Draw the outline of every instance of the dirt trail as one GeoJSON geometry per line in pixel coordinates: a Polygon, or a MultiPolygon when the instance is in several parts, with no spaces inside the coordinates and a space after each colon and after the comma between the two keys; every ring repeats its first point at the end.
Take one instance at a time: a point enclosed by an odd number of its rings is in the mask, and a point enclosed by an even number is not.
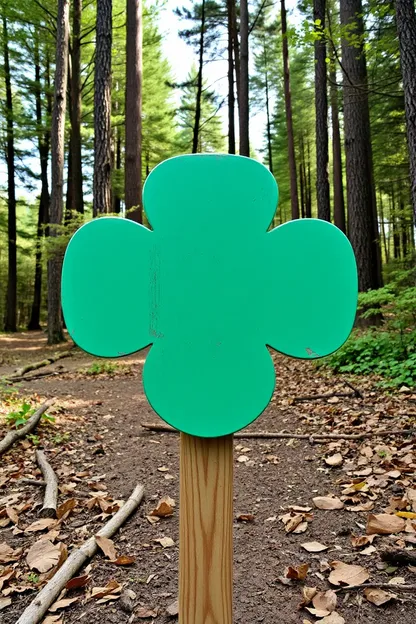
{"type": "MultiPolygon", "coordinates": [[[[313,445],[304,440],[235,440],[235,519],[241,514],[254,514],[254,523],[235,522],[235,614],[235,624],[290,624],[316,620],[309,612],[299,609],[303,584],[328,589],[329,564],[333,559],[366,567],[372,582],[388,582],[393,577],[404,578],[406,583],[416,583],[416,570],[406,567],[387,572],[379,554],[386,546],[405,545],[403,535],[377,537],[374,543],[376,551],[367,557],[351,547],[351,535],[364,535],[368,512],[348,511],[356,504],[374,502],[372,513],[382,513],[392,496],[400,497],[413,484],[416,465],[415,438],[396,437],[359,442],[344,441],[313,445]],[[349,483],[374,479],[354,495],[343,510],[327,511],[312,509],[313,517],[303,534],[286,533],[281,517],[291,506],[313,506],[312,498],[319,495],[342,495],[341,483],[349,483]],[[281,584],[286,567],[309,563],[310,567],[305,583],[281,584]],[[317,540],[330,548],[316,555],[303,549],[300,544],[317,540]],[[343,454],[343,465],[330,468],[323,459],[336,453],[343,454]],[[371,476],[356,478],[358,472],[371,468],[371,476]]],[[[178,581],[179,439],[176,435],[144,432],[139,423],[159,420],[144,398],[141,377],[145,354],[141,353],[118,362],[123,365],[112,374],[88,375],[79,372],[98,360],[76,351],[73,356],[42,370],[61,371],[59,375],[21,383],[18,391],[23,397],[57,398],[57,428],[64,439],[59,444],[41,431],[40,439],[63,482],[71,480],[73,475],[88,470],[91,476],[79,480],[85,491],[92,479],[116,499],[126,498],[139,481],[146,486],[146,499],[139,511],[114,538],[119,553],[136,556],[134,565],[124,568],[114,566],[99,555],[92,561],[92,585],[101,587],[114,578],[137,594],[137,605],[159,610],[158,617],[143,619],[120,610],[120,601],[99,605],[81,600],[65,610],[64,622],[114,623],[149,622],[164,624],[173,620],[166,615],[165,608],[175,600],[178,581]],[[145,517],[163,494],[176,499],[175,515],[152,526],[145,517]],[[173,538],[176,546],[164,549],[153,540],[166,536],[173,538]]],[[[350,391],[341,380],[317,371],[313,364],[291,360],[274,355],[277,382],[275,396],[266,411],[248,430],[351,433],[408,427],[416,422],[415,395],[401,393],[391,396],[381,393],[374,380],[352,379],[364,396],[295,402],[296,397],[350,391]]],[[[416,617],[415,599],[411,592],[396,592],[399,599],[379,608],[364,599],[360,590],[339,593],[337,610],[347,624],[382,621],[386,624],[412,624],[416,617]]],[[[46,349],[44,333],[0,337],[0,376],[58,349],[46,349]]],[[[62,539],[68,546],[79,541],[80,522],[86,537],[102,525],[96,517],[98,510],[68,517],[62,539]]],[[[2,459],[2,469],[9,464],[23,464],[25,474],[36,473],[31,449],[18,445],[2,459]]],[[[12,596],[12,605],[1,612],[1,622],[12,624],[34,595],[33,591],[12,596]]],[[[27,549],[40,535],[13,534],[10,526],[0,529],[0,540],[27,549]]],[[[28,485],[21,495],[41,500],[41,492],[28,485]]],[[[18,520],[23,528],[37,517],[30,510],[18,520]]],[[[16,490],[9,479],[0,490],[0,499],[16,490]]],[[[0,414],[0,436],[4,433],[0,414]]]]}

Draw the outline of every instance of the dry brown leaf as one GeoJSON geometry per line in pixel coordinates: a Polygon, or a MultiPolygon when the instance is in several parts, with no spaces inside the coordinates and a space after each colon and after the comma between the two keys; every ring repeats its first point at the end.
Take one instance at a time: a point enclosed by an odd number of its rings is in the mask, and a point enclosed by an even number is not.
{"type": "Polygon", "coordinates": [[[18,524],[19,519],[18,515],[16,511],[13,507],[6,507],[6,513],[9,519],[16,525],[18,524]]]}
{"type": "Polygon", "coordinates": [[[176,544],[175,543],[173,539],[169,537],[164,537],[160,538],[157,538],[152,541],[159,543],[163,548],[167,548],[172,547],[176,544]]]}
{"type": "Polygon", "coordinates": [[[410,519],[416,519],[416,514],[415,512],[401,511],[400,511],[395,513],[395,515],[401,518],[410,519]]]}
{"type": "Polygon", "coordinates": [[[300,606],[302,608],[305,606],[309,605],[316,594],[317,594],[318,590],[316,587],[312,587],[304,586],[302,589],[303,600],[300,606]]]}
{"type": "Polygon", "coordinates": [[[126,566],[131,565],[136,562],[136,558],[132,556],[122,555],[118,556],[115,560],[111,560],[111,564],[112,563],[119,566],[126,566]]]}
{"type": "Polygon", "coordinates": [[[285,571],[285,576],[287,579],[300,580],[305,580],[309,569],[309,564],[305,563],[300,565],[296,567],[289,566],[285,571]]]}
{"type": "Polygon", "coordinates": [[[67,582],[65,586],[65,587],[68,591],[86,586],[90,580],[90,576],[88,574],[84,574],[84,575],[76,577],[74,577],[67,582]]]}
{"type": "Polygon", "coordinates": [[[305,522],[300,523],[293,532],[295,534],[300,534],[306,532],[306,531],[308,527],[308,522],[305,521],[305,522]]]}
{"type": "Polygon", "coordinates": [[[343,457],[341,453],[337,453],[333,455],[328,457],[324,460],[327,465],[333,467],[337,467],[342,465],[343,461],[343,457]]]}
{"type": "Polygon", "coordinates": [[[373,588],[365,588],[363,593],[366,599],[373,604],[380,606],[396,598],[396,595],[385,591],[381,589],[373,588]]]}
{"type": "Polygon", "coordinates": [[[0,597],[0,610],[1,610],[11,605],[12,601],[10,597],[0,597]]]}
{"type": "Polygon", "coordinates": [[[44,518],[39,520],[38,520],[29,525],[24,531],[26,533],[36,532],[41,531],[52,528],[54,526],[56,526],[57,522],[55,519],[49,518],[44,518]]]}
{"type": "Polygon", "coordinates": [[[285,522],[285,530],[288,534],[289,533],[293,532],[303,521],[303,515],[299,514],[298,514],[293,517],[289,518],[287,522],[285,522]]]}
{"type": "Polygon", "coordinates": [[[379,515],[369,514],[366,530],[368,535],[375,534],[391,534],[398,533],[404,530],[406,525],[405,520],[394,515],[386,514],[377,514],[379,515]]]}
{"type": "Polygon", "coordinates": [[[346,564],[340,561],[334,561],[330,564],[333,569],[328,579],[331,584],[336,585],[346,584],[347,585],[359,585],[365,582],[369,579],[370,575],[366,569],[361,566],[346,564]]]}
{"type": "Polygon", "coordinates": [[[180,601],[176,600],[166,608],[166,612],[169,617],[176,617],[179,613],[179,602],[180,601]]]}
{"type": "Polygon", "coordinates": [[[318,592],[314,597],[312,601],[314,607],[319,610],[328,611],[326,612],[331,613],[336,610],[337,602],[337,595],[334,590],[329,590],[325,592],[318,592]]]}
{"type": "Polygon", "coordinates": [[[42,624],[63,624],[63,620],[62,620],[60,615],[48,615],[42,622],[42,624]]]}
{"type": "Polygon", "coordinates": [[[336,612],[335,611],[321,620],[320,620],[319,624],[345,624],[345,619],[340,615],[336,612]]]}
{"type": "Polygon", "coordinates": [[[168,496],[163,496],[159,501],[156,508],[150,513],[151,516],[155,516],[161,518],[167,517],[172,515],[174,510],[175,504],[174,500],[168,496]]]}
{"type": "Polygon", "coordinates": [[[105,587],[93,587],[91,591],[87,597],[87,601],[92,599],[96,599],[98,600],[103,598],[109,595],[118,597],[120,596],[116,594],[120,594],[123,586],[116,581],[117,580],[111,579],[105,587]]]}
{"type": "Polygon", "coordinates": [[[360,555],[369,556],[375,552],[377,552],[377,549],[373,546],[371,545],[359,552],[360,555]]]}
{"type": "Polygon", "coordinates": [[[44,539],[36,541],[29,550],[26,556],[26,561],[30,569],[36,570],[42,573],[47,572],[57,565],[61,556],[61,551],[60,544],[56,545],[48,540],[44,539]]]}
{"type": "Polygon", "coordinates": [[[0,563],[7,563],[16,561],[20,558],[21,550],[19,549],[15,550],[8,545],[8,544],[4,542],[0,544],[0,563]]]}
{"type": "Polygon", "coordinates": [[[311,607],[305,607],[311,614],[318,618],[321,618],[330,614],[331,613],[327,610],[322,609],[318,609],[311,607]]]}
{"type": "Polygon", "coordinates": [[[247,522],[251,523],[254,522],[255,518],[254,515],[250,514],[240,514],[237,518],[237,522],[247,522]]]}
{"type": "Polygon", "coordinates": [[[374,507],[374,502],[372,501],[367,501],[366,503],[358,504],[359,505],[347,506],[345,507],[347,511],[354,512],[367,512],[371,511],[374,507]]]}
{"type": "Polygon", "coordinates": [[[321,552],[328,549],[329,547],[322,544],[316,541],[312,541],[314,542],[309,542],[301,544],[301,547],[305,549],[307,552],[318,553],[316,552],[321,552]]]}
{"type": "Polygon", "coordinates": [[[16,572],[17,571],[12,568],[7,568],[0,572],[0,592],[6,582],[11,580],[16,577],[16,572]]]}
{"type": "Polygon", "coordinates": [[[146,515],[146,519],[147,519],[149,523],[153,525],[158,523],[159,521],[160,523],[160,518],[156,516],[154,516],[146,515]]]}
{"type": "Polygon", "coordinates": [[[136,617],[140,618],[141,619],[153,618],[157,617],[158,613],[158,609],[152,609],[148,607],[146,607],[140,606],[142,607],[138,607],[138,608],[135,612],[136,617]]]}
{"type": "Polygon", "coordinates": [[[49,609],[50,612],[54,613],[60,609],[64,609],[68,607],[72,604],[79,601],[81,597],[76,597],[72,598],[66,598],[59,600],[52,604],[50,608],[49,609]]]}
{"type": "Polygon", "coordinates": [[[68,517],[69,513],[77,506],[77,502],[76,499],[72,498],[66,501],[57,508],[57,518],[62,520],[63,516],[68,517]]]}
{"type": "Polygon", "coordinates": [[[375,533],[374,535],[358,536],[351,535],[351,541],[352,545],[354,548],[358,548],[372,544],[372,543],[376,537],[375,533]]]}
{"type": "Polygon", "coordinates": [[[98,546],[109,560],[117,560],[117,554],[114,543],[111,539],[102,536],[96,535],[95,539],[98,546]]]}
{"type": "Polygon", "coordinates": [[[313,502],[315,506],[319,509],[324,510],[336,510],[344,508],[344,504],[339,498],[327,496],[323,497],[322,496],[313,498],[313,502]]]}

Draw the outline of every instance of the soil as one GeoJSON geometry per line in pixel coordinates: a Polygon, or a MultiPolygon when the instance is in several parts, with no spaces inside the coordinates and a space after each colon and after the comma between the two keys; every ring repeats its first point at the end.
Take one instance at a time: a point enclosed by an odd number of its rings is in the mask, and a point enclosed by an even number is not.
{"type": "MultiPolygon", "coordinates": [[[[63,611],[63,621],[67,624],[78,622],[101,623],[153,622],[163,624],[177,620],[166,615],[166,609],[177,597],[178,578],[179,462],[179,436],[175,434],[145,432],[141,422],[162,422],[146,402],[141,381],[145,352],[119,360],[115,371],[91,376],[81,372],[99,360],[74,349],[73,355],[38,372],[57,371],[56,375],[18,383],[18,395],[32,401],[55,397],[56,425],[41,425],[37,442],[46,448],[49,459],[63,481],[73,481],[73,475],[88,470],[89,476],[77,478],[77,490],[105,489],[115,499],[126,499],[138,483],[145,484],[146,500],[114,538],[118,553],[137,557],[130,567],[115,567],[100,554],[92,559],[91,585],[104,586],[112,578],[136,593],[135,612],[123,612],[120,600],[103,604],[81,600],[63,611]],[[174,515],[152,526],[146,517],[164,494],[177,501],[174,515]],[[158,610],[157,617],[139,618],[138,606],[158,610]],[[165,536],[172,537],[176,545],[165,549],[153,540],[165,536]],[[63,439],[58,444],[48,431],[55,428],[63,439]]],[[[370,582],[387,583],[393,577],[404,578],[406,583],[416,583],[415,569],[409,566],[388,571],[379,554],[384,547],[395,545],[400,536],[382,536],[375,541],[376,552],[367,557],[351,547],[351,535],[364,535],[368,513],[343,510],[325,511],[312,508],[313,518],[304,534],[286,533],[280,517],[292,506],[311,506],[313,496],[333,494],[340,497],[340,480],[348,483],[365,446],[381,446],[395,450],[411,445],[415,438],[398,436],[362,442],[340,441],[318,445],[306,440],[235,439],[234,616],[235,624],[296,624],[316,619],[300,606],[304,584],[328,590],[328,562],[335,560],[364,566],[371,573],[370,582]],[[310,564],[307,580],[286,585],[280,581],[287,567],[304,563],[310,564]],[[326,552],[315,554],[303,550],[301,543],[317,541],[330,547],[326,552]],[[344,455],[344,465],[330,468],[323,458],[336,452],[344,455]],[[254,522],[237,522],[239,514],[253,514],[254,522]],[[237,461],[243,454],[249,461],[237,461]]],[[[285,431],[293,433],[347,433],[412,426],[416,419],[415,394],[408,393],[382,394],[374,380],[348,378],[364,395],[358,399],[340,377],[333,377],[311,363],[290,360],[273,353],[276,369],[276,391],[270,406],[247,431],[285,431]],[[352,396],[297,402],[296,397],[349,392],[352,396]]],[[[361,590],[340,591],[337,610],[348,624],[376,622],[410,624],[416,622],[415,592],[395,591],[397,599],[379,608],[365,600],[361,590]]],[[[32,332],[0,337],[0,379],[26,363],[43,359],[47,354],[68,349],[68,343],[59,347],[47,348],[44,332],[32,332]]],[[[69,546],[80,541],[75,531],[84,525],[86,538],[103,525],[96,510],[69,516],[62,539],[69,546]]],[[[415,479],[411,467],[398,479],[390,478],[387,486],[375,496],[373,513],[382,513],[390,499],[415,479]]],[[[30,443],[17,445],[2,458],[2,465],[19,464],[25,475],[37,475],[30,443]]],[[[11,605],[0,612],[2,624],[13,624],[35,595],[35,591],[14,595],[11,605]]],[[[10,526],[0,530],[0,541],[26,549],[39,535],[13,534],[10,526]]],[[[41,502],[42,489],[27,485],[24,494],[41,502]]],[[[18,524],[25,526],[37,516],[29,509],[18,524]]],[[[0,490],[0,498],[16,490],[9,480],[0,490]]],[[[0,439],[5,432],[0,419],[0,439]]]]}

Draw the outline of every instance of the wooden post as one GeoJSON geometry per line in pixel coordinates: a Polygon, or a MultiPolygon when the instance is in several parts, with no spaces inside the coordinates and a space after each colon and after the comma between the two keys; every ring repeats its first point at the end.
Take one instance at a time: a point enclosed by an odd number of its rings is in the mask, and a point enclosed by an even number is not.
{"type": "Polygon", "coordinates": [[[233,554],[233,435],[216,438],[200,438],[181,433],[180,474],[180,554],[179,577],[179,624],[232,624],[233,554]]]}

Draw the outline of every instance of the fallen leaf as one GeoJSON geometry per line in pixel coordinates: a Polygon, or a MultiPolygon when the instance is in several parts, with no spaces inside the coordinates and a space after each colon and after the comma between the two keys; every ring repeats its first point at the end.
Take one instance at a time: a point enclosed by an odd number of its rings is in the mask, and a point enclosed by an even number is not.
{"type": "Polygon", "coordinates": [[[169,468],[165,466],[161,466],[156,469],[160,472],[168,472],[169,470],[169,468]]]}
{"type": "Polygon", "coordinates": [[[365,588],[363,593],[367,601],[378,606],[380,606],[396,598],[396,595],[385,591],[381,589],[373,588],[365,588]]]}
{"type": "Polygon", "coordinates": [[[69,591],[73,589],[77,589],[86,586],[90,580],[90,576],[88,574],[84,574],[84,575],[72,578],[66,583],[65,588],[69,591]]]}
{"type": "Polygon", "coordinates": [[[63,620],[62,620],[60,615],[48,615],[43,621],[42,619],[42,624],[63,624],[63,620]]]}
{"type": "Polygon", "coordinates": [[[337,453],[333,455],[328,457],[324,460],[327,465],[333,467],[337,467],[343,464],[343,457],[341,453],[337,453]]]}
{"type": "Polygon", "coordinates": [[[329,582],[334,585],[339,585],[343,584],[350,585],[359,585],[367,581],[370,576],[366,569],[361,566],[346,564],[340,561],[334,561],[330,564],[333,569],[329,576],[329,582]]]}
{"type": "Polygon", "coordinates": [[[12,602],[11,598],[9,597],[0,597],[0,610],[1,610],[9,606],[12,602]]]}
{"type": "Polygon", "coordinates": [[[57,610],[66,608],[70,606],[72,604],[79,601],[80,599],[79,597],[75,597],[73,598],[66,598],[59,600],[52,604],[50,608],[49,609],[50,612],[55,613],[57,610]]]}
{"type": "Polygon", "coordinates": [[[112,563],[119,566],[126,566],[131,565],[136,562],[136,558],[132,556],[122,555],[118,556],[115,560],[111,560],[111,564],[112,563]]]}
{"type": "Polygon", "coordinates": [[[356,536],[351,536],[351,542],[353,547],[355,548],[359,548],[363,546],[366,546],[372,543],[376,537],[375,533],[374,535],[356,536]]]}
{"type": "Polygon", "coordinates": [[[136,617],[141,618],[139,619],[144,619],[157,617],[158,613],[158,611],[154,609],[152,609],[148,607],[139,607],[135,612],[136,617]]]}
{"type": "Polygon", "coordinates": [[[98,546],[102,551],[108,559],[113,560],[117,559],[117,553],[114,544],[112,540],[102,536],[96,534],[95,539],[98,546]]]}
{"type": "Polygon", "coordinates": [[[368,556],[372,554],[378,550],[373,546],[371,545],[361,551],[360,552],[359,554],[362,555],[368,556]]]}
{"type": "Polygon", "coordinates": [[[249,457],[245,455],[240,455],[237,459],[238,462],[241,463],[245,463],[249,461],[249,457]]]}
{"type": "Polygon", "coordinates": [[[237,522],[254,522],[255,518],[254,515],[250,514],[240,514],[237,518],[237,522]]]}
{"type": "Polygon", "coordinates": [[[326,546],[318,542],[314,541],[313,542],[309,542],[301,544],[301,547],[305,549],[307,552],[311,552],[315,553],[317,552],[321,552],[328,549],[328,546],[326,546]]]}
{"type": "Polygon", "coordinates": [[[113,579],[109,581],[105,587],[93,587],[91,591],[87,597],[87,601],[93,599],[101,599],[109,595],[116,596],[114,597],[118,598],[117,594],[120,594],[123,586],[113,579]]]}
{"type": "Polygon", "coordinates": [[[153,525],[158,523],[159,521],[160,523],[160,518],[156,516],[154,516],[146,515],[146,519],[147,519],[149,523],[153,525]]]}
{"type": "Polygon", "coordinates": [[[19,559],[21,551],[19,549],[15,550],[8,545],[8,544],[4,542],[0,544],[0,563],[7,563],[16,561],[19,559]]]}
{"type": "Polygon", "coordinates": [[[401,518],[412,519],[416,519],[416,514],[415,512],[399,511],[400,512],[396,512],[395,515],[401,518]]]}
{"type": "Polygon", "coordinates": [[[44,529],[49,529],[57,524],[57,520],[50,518],[45,518],[38,520],[29,525],[24,531],[26,533],[36,532],[46,530],[44,529]]]}
{"type": "Polygon", "coordinates": [[[403,577],[395,577],[391,579],[390,580],[388,584],[391,585],[401,585],[406,584],[406,579],[403,577]]]}
{"type": "Polygon", "coordinates": [[[321,620],[320,620],[319,624],[345,624],[345,619],[340,615],[336,612],[335,611],[321,620]]]}
{"type": "Polygon", "coordinates": [[[57,519],[61,519],[65,516],[67,517],[72,510],[77,506],[77,502],[76,499],[72,498],[66,501],[57,508],[57,519]]]}
{"type": "Polygon", "coordinates": [[[30,569],[38,571],[42,573],[47,572],[57,565],[61,556],[61,551],[60,544],[56,545],[46,539],[41,539],[34,543],[26,555],[26,561],[30,569]]]}
{"type": "Polygon", "coordinates": [[[179,604],[178,600],[177,600],[172,603],[166,608],[166,612],[169,617],[176,617],[179,613],[179,604]]]}
{"type": "Polygon", "coordinates": [[[165,537],[161,538],[157,538],[152,541],[159,543],[163,548],[167,548],[171,547],[175,545],[175,543],[173,539],[169,537],[165,537]]]}
{"type": "Polygon", "coordinates": [[[306,531],[308,527],[308,522],[304,521],[306,522],[301,522],[293,531],[294,534],[300,534],[306,532],[306,531]]]}
{"type": "Polygon", "coordinates": [[[19,518],[17,513],[13,507],[6,507],[6,513],[9,519],[16,525],[18,524],[19,518]]]}
{"type": "Polygon", "coordinates": [[[301,604],[300,603],[300,608],[302,608],[305,606],[309,605],[316,594],[317,594],[318,590],[316,587],[312,587],[304,586],[302,589],[303,600],[301,604]]]}
{"type": "Polygon", "coordinates": [[[312,601],[314,607],[318,610],[322,610],[328,613],[332,613],[336,609],[337,601],[337,594],[332,590],[328,590],[325,592],[318,592],[314,597],[312,601]]]}
{"type": "Polygon", "coordinates": [[[300,580],[305,580],[309,569],[309,564],[305,563],[300,565],[296,567],[289,566],[285,571],[285,576],[287,579],[300,580]]]}
{"type": "Polygon", "coordinates": [[[163,496],[159,501],[156,508],[149,514],[152,516],[156,516],[160,518],[171,516],[173,513],[175,505],[175,501],[168,496],[163,496]]]}
{"type": "Polygon", "coordinates": [[[368,535],[375,534],[391,534],[403,531],[406,525],[405,520],[394,515],[386,514],[377,514],[379,515],[369,514],[366,530],[368,535]]]}
{"type": "Polygon", "coordinates": [[[313,502],[315,506],[319,509],[324,510],[335,510],[344,508],[344,504],[339,498],[327,496],[325,497],[317,497],[313,498],[313,502]]]}
{"type": "Polygon", "coordinates": [[[311,607],[305,607],[311,614],[318,618],[321,618],[330,614],[331,613],[327,610],[322,609],[318,609],[311,607]]]}

